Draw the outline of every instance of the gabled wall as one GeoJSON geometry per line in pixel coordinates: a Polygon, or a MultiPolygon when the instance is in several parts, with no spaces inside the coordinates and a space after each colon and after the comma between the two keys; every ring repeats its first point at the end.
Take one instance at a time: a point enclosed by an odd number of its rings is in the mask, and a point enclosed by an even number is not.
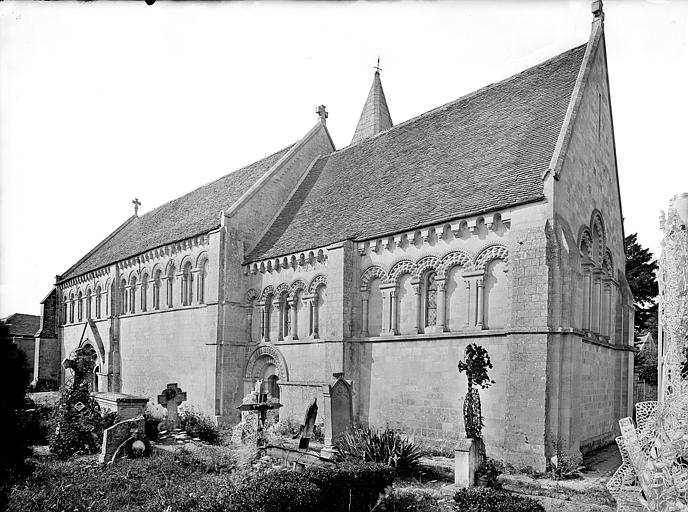
{"type": "Polygon", "coordinates": [[[548,399],[547,436],[573,452],[590,450],[613,441],[620,417],[630,415],[633,355],[631,350],[633,327],[632,297],[625,276],[624,232],[620,198],[604,34],[601,19],[593,21],[592,35],[570,106],[568,122],[560,139],[560,153],[556,154],[549,173],[545,179],[545,189],[553,205],[553,213],[548,232],[548,260],[550,264],[550,292],[549,325],[561,334],[551,334],[548,346],[548,399]],[[594,257],[590,259],[581,244],[587,233],[594,233],[595,219],[602,219],[603,239],[600,244],[603,255],[607,250],[612,259],[594,257]]]}

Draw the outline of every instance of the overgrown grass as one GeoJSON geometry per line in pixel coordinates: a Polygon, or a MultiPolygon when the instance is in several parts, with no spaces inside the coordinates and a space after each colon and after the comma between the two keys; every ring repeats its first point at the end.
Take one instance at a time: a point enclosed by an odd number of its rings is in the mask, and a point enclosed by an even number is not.
{"type": "Polygon", "coordinates": [[[167,510],[171,512],[185,510],[210,511],[222,510],[221,505],[232,491],[232,481],[220,472],[198,471],[199,463],[194,463],[169,455],[160,455],[152,457],[130,460],[108,465],[100,465],[94,456],[77,458],[69,461],[50,460],[39,463],[33,473],[11,489],[7,511],[28,512],[73,510],[105,510],[113,512],[149,512],[167,510]]]}

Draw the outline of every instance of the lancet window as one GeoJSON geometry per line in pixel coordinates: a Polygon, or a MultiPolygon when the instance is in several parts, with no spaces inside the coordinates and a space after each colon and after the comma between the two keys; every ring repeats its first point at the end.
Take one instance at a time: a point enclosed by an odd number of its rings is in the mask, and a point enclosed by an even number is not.
{"type": "Polygon", "coordinates": [[[147,273],[144,273],[141,280],[140,300],[141,310],[143,312],[147,312],[148,284],[149,277],[147,273]]]}
{"type": "Polygon", "coordinates": [[[197,300],[199,304],[204,304],[205,302],[207,270],[208,259],[203,259],[199,267],[198,278],[198,287],[197,300]]]}
{"type": "Polygon", "coordinates": [[[166,282],[167,300],[167,307],[172,308],[174,304],[173,297],[174,288],[175,270],[173,265],[169,266],[166,282]]]}
{"type": "Polygon", "coordinates": [[[101,318],[102,304],[102,291],[100,286],[99,284],[96,288],[95,296],[95,300],[96,318],[99,319],[101,318]]]}
{"type": "Polygon", "coordinates": [[[161,274],[162,276],[162,271],[158,269],[154,275],[154,279],[152,291],[152,295],[153,309],[158,311],[160,308],[160,292],[162,279],[161,274]]]}
{"type": "Polygon", "coordinates": [[[424,284],[425,294],[425,326],[429,327],[437,325],[437,293],[436,272],[430,272],[426,275],[424,284]]]}
{"type": "Polygon", "coordinates": [[[88,287],[86,291],[85,302],[85,310],[86,319],[91,319],[91,308],[92,296],[92,292],[90,287],[88,287]]]}
{"type": "Polygon", "coordinates": [[[191,305],[192,301],[193,279],[192,270],[192,266],[191,262],[187,262],[183,267],[182,280],[182,305],[187,306],[191,305]]]}
{"type": "Polygon", "coordinates": [[[77,318],[80,323],[83,319],[83,295],[81,291],[78,292],[77,303],[78,313],[77,318]]]}
{"type": "Polygon", "coordinates": [[[122,279],[120,283],[119,291],[120,301],[120,314],[125,314],[127,311],[127,299],[126,280],[122,279]]]}
{"type": "Polygon", "coordinates": [[[70,305],[69,318],[69,322],[72,323],[74,322],[75,306],[74,294],[70,292],[70,305]]]}

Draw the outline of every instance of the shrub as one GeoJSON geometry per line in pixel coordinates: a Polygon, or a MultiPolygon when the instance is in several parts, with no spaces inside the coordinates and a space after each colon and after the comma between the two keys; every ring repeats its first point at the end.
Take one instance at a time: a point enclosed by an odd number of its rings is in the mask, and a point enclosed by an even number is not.
{"type": "Polygon", "coordinates": [[[394,470],[387,465],[377,463],[353,461],[348,461],[332,466],[313,466],[306,468],[304,473],[321,491],[319,498],[320,509],[335,512],[347,512],[351,510],[368,511],[377,503],[380,497],[392,483],[394,478],[394,470]]]}
{"type": "Polygon", "coordinates": [[[458,510],[462,512],[545,512],[544,507],[537,501],[531,498],[513,495],[505,492],[497,491],[487,488],[469,488],[459,490],[454,496],[454,501],[458,510]]]}
{"type": "Polygon", "coordinates": [[[303,474],[286,470],[270,469],[270,470],[254,473],[249,473],[246,477],[239,481],[230,499],[231,503],[230,510],[238,512],[303,512],[325,510],[318,507],[318,497],[322,491],[303,474]]]}
{"type": "Polygon", "coordinates": [[[221,440],[221,432],[219,428],[211,418],[196,410],[192,409],[184,409],[180,415],[180,422],[182,430],[186,431],[191,437],[196,437],[209,444],[219,444],[221,440]]]}
{"type": "Polygon", "coordinates": [[[503,473],[504,469],[502,462],[488,457],[487,456],[480,466],[478,471],[479,475],[483,477],[487,482],[489,486],[493,486],[496,484],[498,476],[503,473]]]}
{"type": "Polygon", "coordinates": [[[564,480],[577,478],[581,476],[581,471],[585,468],[580,463],[580,459],[564,450],[557,441],[552,441],[552,445],[555,455],[549,460],[547,468],[547,476],[555,480],[564,480]]]}
{"type": "Polygon", "coordinates": [[[436,498],[426,492],[414,490],[395,489],[394,491],[384,496],[380,501],[375,509],[375,512],[441,512],[447,509],[441,507],[436,498]]]}
{"type": "Polygon", "coordinates": [[[18,412],[24,405],[25,390],[28,383],[25,358],[22,352],[12,342],[9,335],[9,328],[4,322],[0,322],[0,387],[2,391],[0,398],[0,416],[2,420],[3,436],[3,445],[0,451],[0,509],[3,509],[8,484],[23,468],[23,459],[28,453],[28,445],[25,432],[22,428],[21,419],[18,412]]]}
{"type": "Polygon", "coordinates": [[[232,450],[228,447],[217,447],[201,446],[191,450],[183,446],[175,451],[175,459],[182,465],[191,469],[205,473],[210,473],[227,474],[233,472],[237,465],[236,457],[232,450]]]}
{"type": "Polygon", "coordinates": [[[420,459],[424,454],[420,446],[410,440],[399,432],[388,427],[384,429],[372,429],[366,426],[356,427],[346,433],[336,442],[338,449],[347,457],[352,457],[367,461],[382,463],[394,467],[399,475],[407,475],[413,473],[418,467],[420,459]]]}
{"type": "Polygon", "coordinates": [[[13,512],[58,512],[64,510],[100,510],[112,512],[159,512],[165,510],[173,511],[216,512],[232,510],[224,505],[231,503],[233,485],[226,475],[214,473],[206,474],[180,463],[171,455],[158,455],[153,457],[125,460],[115,464],[101,465],[92,459],[66,460],[47,460],[38,464],[34,472],[11,490],[7,511],[13,512]]]}
{"type": "Polygon", "coordinates": [[[167,410],[160,405],[147,402],[143,414],[145,422],[144,427],[145,434],[148,439],[155,441],[157,441],[159,437],[159,426],[167,417],[167,410]]]}

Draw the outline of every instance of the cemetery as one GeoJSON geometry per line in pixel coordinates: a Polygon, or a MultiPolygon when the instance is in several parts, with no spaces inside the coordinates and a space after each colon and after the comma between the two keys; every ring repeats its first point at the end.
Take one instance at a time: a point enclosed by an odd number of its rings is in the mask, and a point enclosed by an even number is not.
{"type": "MultiPolygon", "coordinates": [[[[589,41],[395,126],[382,88],[380,59],[351,144],[336,149],[328,127],[326,106],[316,106],[317,123],[295,143],[139,216],[140,200],[134,198],[134,215],[55,278],[29,336],[0,320],[0,509],[12,512],[320,512],[688,512],[688,193],[675,195],[660,216],[661,250],[657,262],[624,227],[612,116],[602,0],[594,0],[589,41]]],[[[10,315],[18,329],[22,315],[10,315]]]]}

